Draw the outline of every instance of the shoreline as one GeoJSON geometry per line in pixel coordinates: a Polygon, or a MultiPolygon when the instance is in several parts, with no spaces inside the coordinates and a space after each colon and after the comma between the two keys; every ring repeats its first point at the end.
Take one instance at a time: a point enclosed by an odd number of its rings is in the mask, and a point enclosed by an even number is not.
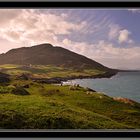
{"type": "MultiPolygon", "coordinates": [[[[100,78],[98,79],[105,78],[110,78],[116,75],[120,72],[122,71],[114,71],[116,72],[112,71],[114,72],[107,72],[103,74],[94,75],[90,76],[78,76],[66,77],[62,77],[46,78],[32,78],[33,81],[44,84],[63,84],[61,83],[66,82],[70,80],[81,79],[95,79],[100,78]]],[[[140,103],[140,102],[137,101],[126,97],[122,97],[118,96],[116,97],[112,97],[114,100],[117,100],[121,102],[125,102],[130,104],[132,103],[133,105],[134,101],[136,103],[140,103]]],[[[121,72],[125,72],[127,71],[123,71],[121,72]]],[[[93,88],[92,90],[94,90],[93,88]]],[[[97,90],[96,92],[98,92],[97,90]]],[[[112,96],[108,96],[110,97],[112,96]]]]}
{"type": "Polygon", "coordinates": [[[32,81],[42,83],[53,84],[62,84],[60,83],[65,82],[69,80],[80,79],[90,79],[94,78],[92,79],[101,78],[111,78],[111,77],[116,75],[118,72],[119,71],[114,71],[112,72],[106,72],[102,74],[93,75],[89,76],[81,76],[83,75],[77,76],[65,77],[61,77],[47,78],[31,78],[31,80],[34,80],[32,81]]]}

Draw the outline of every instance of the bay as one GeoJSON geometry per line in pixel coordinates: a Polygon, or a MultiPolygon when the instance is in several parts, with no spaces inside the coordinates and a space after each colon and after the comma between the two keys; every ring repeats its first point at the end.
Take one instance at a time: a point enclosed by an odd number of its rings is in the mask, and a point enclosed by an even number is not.
{"type": "Polygon", "coordinates": [[[121,97],[128,98],[134,100],[138,102],[140,102],[140,72],[119,72],[118,74],[110,78],[106,78],[88,79],[80,79],[70,80],[66,82],[63,83],[66,84],[78,84],[83,87],[88,87],[95,90],[99,92],[101,92],[112,97],[121,97]]]}

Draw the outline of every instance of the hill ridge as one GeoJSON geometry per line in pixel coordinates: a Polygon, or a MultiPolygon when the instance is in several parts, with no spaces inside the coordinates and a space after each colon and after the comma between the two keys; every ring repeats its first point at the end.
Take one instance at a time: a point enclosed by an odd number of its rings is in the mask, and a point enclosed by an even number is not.
{"type": "Polygon", "coordinates": [[[49,65],[53,65],[66,67],[83,68],[93,68],[103,70],[111,70],[111,69],[89,58],[80,54],[78,54],[72,51],[62,47],[58,46],[53,46],[52,44],[48,43],[44,43],[42,44],[36,45],[29,47],[23,47],[9,50],[9,51],[3,54],[0,54],[0,64],[19,64],[23,65],[28,64],[34,64],[49,65]]]}

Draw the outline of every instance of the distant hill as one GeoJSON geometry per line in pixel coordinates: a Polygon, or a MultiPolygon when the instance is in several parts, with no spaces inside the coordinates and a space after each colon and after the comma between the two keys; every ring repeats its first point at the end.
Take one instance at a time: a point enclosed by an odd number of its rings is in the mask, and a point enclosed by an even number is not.
{"type": "Polygon", "coordinates": [[[80,69],[85,68],[92,68],[102,70],[108,70],[106,71],[112,70],[93,60],[86,57],[73,52],[69,50],[65,49],[61,47],[51,46],[53,45],[49,44],[45,43],[47,44],[42,44],[29,47],[25,47],[14,49],[11,50],[6,53],[0,55],[0,64],[16,64],[27,65],[31,64],[35,65],[51,65],[67,67],[78,68],[80,69]]]}

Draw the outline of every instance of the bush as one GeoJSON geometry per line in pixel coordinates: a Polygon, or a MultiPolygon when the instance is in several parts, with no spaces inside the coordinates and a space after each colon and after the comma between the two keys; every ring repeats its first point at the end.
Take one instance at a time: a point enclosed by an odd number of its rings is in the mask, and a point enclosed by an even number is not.
{"type": "Polygon", "coordinates": [[[43,116],[45,117],[38,117],[40,118],[36,119],[36,122],[34,128],[47,129],[69,129],[67,128],[71,129],[73,128],[74,130],[75,126],[75,122],[69,119],[70,118],[61,117],[57,116],[59,117],[53,116],[55,117],[51,116],[45,116],[47,117],[43,116]]]}
{"type": "Polygon", "coordinates": [[[0,86],[0,93],[9,93],[10,91],[8,87],[4,86],[0,86]]]}
{"type": "Polygon", "coordinates": [[[22,87],[18,87],[14,89],[10,92],[13,94],[18,95],[30,95],[30,93],[22,87]]]}
{"type": "Polygon", "coordinates": [[[19,127],[19,129],[23,127],[24,129],[25,121],[24,123],[25,119],[24,116],[21,114],[15,111],[9,110],[10,111],[0,112],[0,121],[1,119],[0,124],[1,128],[8,129],[18,129],[19,127]]]}
{"type": "Polygon", "coordinates": [[[58,89],[51,89],[45,92],[42,92],[42,95],[45,96],[54,96],[52,95],[64,96],[65,94],[58,89]]]}

